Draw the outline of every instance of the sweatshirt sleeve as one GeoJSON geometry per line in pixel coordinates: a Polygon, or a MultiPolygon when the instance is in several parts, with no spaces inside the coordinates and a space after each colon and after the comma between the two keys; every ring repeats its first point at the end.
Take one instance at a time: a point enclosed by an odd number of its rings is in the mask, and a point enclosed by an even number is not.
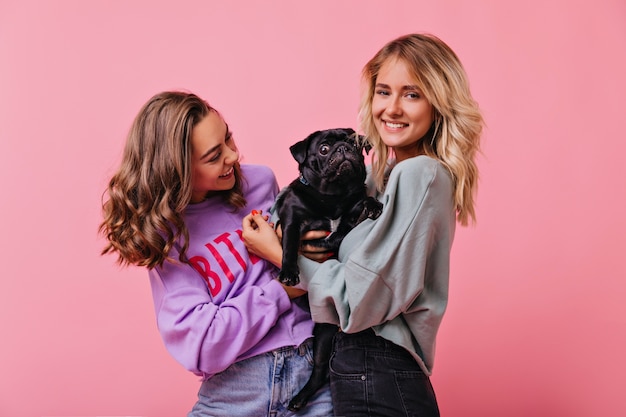
{"type": "Polygon", "coordinates": [[[443,314],[447,299],[450,248],[454,231],[455,217],[452,180],[446,170],[436,160],[426,157],[415,157],[400,163],[393,169],[382,200],[384,205],[382,215],[377,220],[365,220],[343,240],[339,260],[329,260],[320,264],[300,256],[299,261],[302,285],[309,291],[309,300],[314,321],[338,324],[346,332],[356,332],[388,322],[401,314],[421,314],[420,322],[427,326],[429,322],[438,322],[443,314]]]}
{"type": "Polygon", "coordinates": [[[156,268],[149,271],[157,319],[157,325],[166,347],[172,356],[188,370],[198,375],[209,376],[224,370],[263,339],[277,322],[279,316],[291,308],[290,300],[278,282],[272,279],[260,285],[248,285],[219,304],[213,302],[205,284],[196,271],[186,264],[172,264],[166,262],[161,270],[156,268]]]}

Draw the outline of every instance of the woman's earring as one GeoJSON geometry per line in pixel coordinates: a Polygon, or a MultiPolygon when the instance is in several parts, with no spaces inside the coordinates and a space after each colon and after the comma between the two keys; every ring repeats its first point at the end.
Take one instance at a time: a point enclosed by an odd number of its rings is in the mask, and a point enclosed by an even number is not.
{"type": "Polygon", "coordinates": [[[438,116],[431,127],[432,132],[431,141],[431,146],[435,151],[436,149],[436,143],[435,145],[437,134],[441,125],[442,120],[442,116],[438,116]]]}

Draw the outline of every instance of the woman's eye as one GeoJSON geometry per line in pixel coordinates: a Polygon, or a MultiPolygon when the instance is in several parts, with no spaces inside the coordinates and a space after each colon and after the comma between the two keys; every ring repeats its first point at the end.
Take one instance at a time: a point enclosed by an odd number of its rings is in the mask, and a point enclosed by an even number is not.
{"type": "Polygon", "coordinates": [[[326,155],[328,154],[330,150],[330,146],[326,144],[322,144],[319,149],[319,153],[322,155],[326,155]]]}
{"type": "Polygon", "coordinates": [[[406,96],[411,99],[419,99],[420,97],[421,96],[417,93],[413,92],[409,93],[408,92],[406,96]]]}
{"type": "Polygon", "coordinates": [[[214,154],[214,155],[209,158],[206,162],[209,163],[213,163],[219,160],[222,154],[221,150],[217,150],[214,154]]]}
{"type": "Polygon", "coordinates": [[[385,90],[377,90],[376,89],[375,94],[380,95],[386,96],[390,94],[385,90]]]}

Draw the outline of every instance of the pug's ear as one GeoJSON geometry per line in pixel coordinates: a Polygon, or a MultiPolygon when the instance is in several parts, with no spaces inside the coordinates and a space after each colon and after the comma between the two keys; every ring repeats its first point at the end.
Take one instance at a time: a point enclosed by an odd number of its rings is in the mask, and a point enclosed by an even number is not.
{"type": "Polygon", "coordinates": [[[365,151],[367,155],[372,148],[372,146],[368,140],[366,139],[364,135],[358,135],[358,142],[365,151]]]}
{"type": "Polygon", "coordinates": [[[294,144],[289,148],[292,155],[297,162],[301,164],[305,161],[308,151],[309,143],[313,137],[319,134],[319,131],[313,133],[306,138],[294,144]]]}

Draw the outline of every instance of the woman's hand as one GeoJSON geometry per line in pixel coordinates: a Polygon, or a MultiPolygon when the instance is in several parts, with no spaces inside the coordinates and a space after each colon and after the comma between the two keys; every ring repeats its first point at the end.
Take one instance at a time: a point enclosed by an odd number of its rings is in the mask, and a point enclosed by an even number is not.
{"type": "MultiPolygon", "coordinates": [[[[265,259],[269,261],[279,268],[282,266],[282,247],[281,243],[282,235],[280,224],[275,231],[272,224],[267,222],[269,215],[263,215],[261,211],[253,210],[250,214],[244,217],[242,224],[242,236],[245,245],[250,253],[265,259]]],[[[300,253],[304,256],[310,259],[319,262],[323,262],[335,254],[323,248],[318,247],[306,242],[313,240],[327,237],[331,233],[327,231],[315,230],[306,233],[301,237],[300,253]]]]}
{"type": "Polygon", "coordinates": [[[319,262],[323,262],[335,255],[335,254],[327,250],[327,249],[312,245],[308,241],[319,239],[327,237],[330,233],[329,231],[314,230],[306,233],[301,237],[300,252],[302,255],[312,260],[319,262]]]}
{"type": "Polygon", "coordinates": [[[273,225],[267,222],[269,215],[263,215],[260,211],[253,210],[250,214],[244,217],[242,224],[242,238],[248,251],[253,254],[267,260],[276,266],[280,268],[282,264],[282,247],[279,238],[274,230],[273,225]]]}
{"type": "MultiPolygon", "coordinates": [[[[299,253],[304,256],[310,259],[318,262],[322,262],[335,255],[335,254],[324,248],[308,243],[310,241],[318,239],[322,239],[330,235],[331,231],[316,230],[312,230],[301,236],[299,253]]],[[[282,230],[280,224],[276,230],[278,238],[282,241],[282,230]]]]}
{"type": "Polygon", "coordinates": [[[281,284],[286,292],[290,299],[293,299],[301,296],[307,293],[307,291],[303,290],[303,289],[285,285],[286,284],[281,284]]]}
{"type": "MultiPolygon", "coordinates": [[[[281,235],[279,226],[278,231],[274,231],[273,224],[267,222],[269,215],[264,215],[259,211],[253,210],[250,214],[244,217],[242,224],[242,237],[245,245],[249,252],[255,255],[268,260],[275,265],[280,268],[282,264],[282,247],[280,239],[281,235]]],[[[305,290],[280,283],[290,299],[296,298],[306,294],[305,290]]]]}

